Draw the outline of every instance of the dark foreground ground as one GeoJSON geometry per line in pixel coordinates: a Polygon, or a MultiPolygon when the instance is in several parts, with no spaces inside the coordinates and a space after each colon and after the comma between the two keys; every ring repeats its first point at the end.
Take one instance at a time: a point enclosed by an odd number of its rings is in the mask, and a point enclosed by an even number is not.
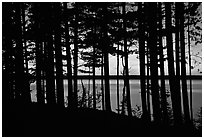
{"type": "Polygon", "coordinates": [[[155,125],[151,123],[147,124],[140,119],[133,118],[119,115],[113,112],[109,112],[90,109],[85,109],[71,110],[64,108],[51,107],[35,105],[31,105],[26,107],[22,106],[3,107],[3,115],[2,119],[3,123],[2,128],[3,132],[2,133],[3,136],[15,136],[40,137],[44,136],[49,137],[55,136],[60,137],[60,136],[65,137],[118,137],[145,137],[158,136],[165,137],[184,136],[182,137],[191,136],[201,136],[201,132],[194,129],[190,129],[184,126],[179,128],[171,127],[167,127],[155,125]]]}

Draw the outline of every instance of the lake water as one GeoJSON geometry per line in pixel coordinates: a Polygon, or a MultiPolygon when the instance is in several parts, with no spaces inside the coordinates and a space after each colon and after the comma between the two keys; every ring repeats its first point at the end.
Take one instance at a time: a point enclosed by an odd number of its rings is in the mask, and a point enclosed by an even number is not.
{"type": "MultiPolygon", "coordinates": [[[[199,109],[202,105],[202,80],[192,80],[193,98],[192,96],[193,105],[192,103],[194,117],[196,117],[196,115],[199,109]]],[[[140,81],[138,80],[130,80],[130,86],[131,98],[131,102],[132,108],[135,108],[137,104],[137,106],[141,106],[141,102],[140,85],[140,81]]],[[[116,80],[110,80],[110,89],[111,103],[112,111],[115,111],[116,113],[117,105],[117,84],[116,80]]],[[[91,80],[89,86],[89,80],[85,79],[82,79],[83,83],[87,90],[90,88],[90,93],[92,93],[92,87],[93,89],[92,82],[91,80]]],[[[36,101],[36,86],[34,82],[32,85],[31,83],[31,87],[32,93],[31,91],[32,100],[35,101],[36,101]]],[[[124,84],[123,80],[120,80],[119,83],[119,92],[120,98],[119,96],[120,103],[122,100],[122,92],[124,84]]],[[[101,80],[96,79],[96,93],[97,91],[100,92],[101,90],[101,80]]],[[[64,92],[65,92],[64,96],[66,97],[68,93],[68,84],[67,80],[64,80],[64,92]]],[[[78,85],[79,95],[82,91],[82,89],[81,80],[78,80],[78,85]]],[[[169,90],[168,80],[166,80],[166,90],[169,90]]],[[[188,92],[189,92],[190,85],[189,87],[189,81],[187,81],[188,88],[188,92]]],[[[99,106],[102,104],[100,103],[97,105],[99,106]]]]}

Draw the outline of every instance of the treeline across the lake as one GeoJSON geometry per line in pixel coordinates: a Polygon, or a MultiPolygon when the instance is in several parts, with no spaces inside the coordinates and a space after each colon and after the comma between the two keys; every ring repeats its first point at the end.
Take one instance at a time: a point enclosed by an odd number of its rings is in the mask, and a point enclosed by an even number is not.
{"type": "Polygon", "coordinates": [[[153,2],[149,3],[143,2],[89,2],[85,3],[73,2],[48,2],[44,3],[32,2],[25,3],[9,2],[2,2],[2,89],[3,113],[10,113],[9,108],[20,108],[32,105],[31,92],[30,87],[31,83],[36,83],[36,94],[37,100],[36,105],[44,107],[66,109],[73,111],[77,111],[77,109],[83,109],[91,108],[97,111],[97,105],[98,101],[102,102],[102,110],[106,112],[112,112],[110,92],[110,68],[109,55],[117,56],[117,108],[119,116],[127,114],[128,118],[133,118],[133,110],[131,105],[129,65],[128,56],[134,54],[138,56],[134,59],[139,59],[139,66],[142,109],[141,119],[145,124],[152,123],[158,125],[193,128],[192,89],[191,70],[202,63],[201,53],[195,53],[191,48],[201,44],[201,3],[165,2],[153,2]],[[89,74],[88,78],[92,81],[92,91],[88,90],[82,83],[82,94],[79,94],[78,81],[79,73],[89,74]],[[101,85],[100,100],[97,92],[95,79],[96,75],[96,69],[100,69],[101,73],[101,85]],[[124,82],[122,103],[119,100],[119,75],[123,77],[124,82]],[[187,90],[187,69],[189,69],[190,85],[190,94],[187,90]],[[64,79],[68,80],[68,96],[65,96],[64,79]],[[165,82],[168,75],[170,90],[166,91],[165,82]],[[119,67],[120,61],[122,61],[123,71],[120,73],[119,67]],[[170,108],[173,112],[173,116],[169,114],[170,108]],[[166,101],[170,96],[171,102],[166,101]],[[168,70],[167,74],[165,71],[166,67],[168,70]],[[69,104],[65,107],[65,102],[69,104]],[[173,125],[169,120],[173,120],[173,125]],[[82,64],[78,62],[83,60],[82,64]]]}

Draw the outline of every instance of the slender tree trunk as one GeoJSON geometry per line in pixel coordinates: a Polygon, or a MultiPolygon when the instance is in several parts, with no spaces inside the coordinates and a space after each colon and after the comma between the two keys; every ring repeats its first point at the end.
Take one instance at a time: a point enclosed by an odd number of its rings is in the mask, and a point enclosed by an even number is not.
{"type": "Polygon", "coordinates": [[[146,74],[147,78],[147,87],[146,85],[147,89],[147,111],[149,116],[149,120],[151,120],[150,117],[151,119],[150,114],[151,116],[150,112],[151,114],[150,100],[150,73],[149,72],[150,68],[149,53],[149,49],[147,45],[147,55],[146,53],[147,57],[146,55],[147,59],[147,76],[146,74]]]}
{"type": "Polygon", "coordinates": [[[55,31],[54,29],[55,37],[54,35],[55,39],[55,49],[56,65],[56,81],[57,97],[57,104],[62,107],[64,107],[64,90],[63,77],[62,60],[62,53],[61,38],[61,34],[60,29],[61,31],[60,27],[61,29],[61,23],[60,19],[61,15],[60,3],[56,3],[54,4],[55,14],[55,31]]]}
{"type": "MultiPolygon", "coordinates": [[[[93,70],[92,69],[93,73],[93,109],[96,109],[96,93],[95,80],[95,64],[96,60],[95,62],[96,56],[95,58],[96,54],[95,56],[96,50],[94,49],[96,49],[94,45],[96,44],[93,44],[93,68],[92,66],[93,70]]],[[[95,34],[95,27],[93,27],[93,34],[95,34]]]]}
{"type": "MultiPolygon", "coordinates": [[[[122,95],[122,105],[121,114],[124,115],[125,115],[125,107],[126,101],[125,88],[126,90],[125,81],[124,84],[122,95]]],[[[124,75],[124,65],[123,67],[123,77],[124,75]]]]}
{"type": "MultiPolygon", "coordinates": [[[[177,1],[175,5],[176,5],[175,9],[176,7],[175,16],[175,23],[176,21],[175,26],[176,30],[175,39],[176,44],[175,48],[176,52],[176,77],[177,79],[176,78],[177,85],[177,90],[179,99],[181,96],[180,80],[180,46],[179,41],[180,43],[180,36],[179,38],[180,33],[180,29],[179,26],[180,22],[179,15],[180,10],[178,6],[178,5],[177,1]]],[[[180,103],[181,105],[181,102],[177,102],[180,103]]]]}
{"type": "Polygon", "coordinates": [[[107,10],[107,3],[103,3],[103,17],[104,15],[103,23],[104,21],[103,26],[103,40],[104,38],[103,43],[104,47],[103,51],[104,55],[104,72],[105,76],[104,74],[105,78],[105,103],[106,109],[107,111],[111,111],[110,93],[109,75],[109,56],[108,58],[109,54],[108,50],[109,44],[107,42],[108,38],[107,25],[107,17],[108,19],[107,15],[108,17],[107,10]]]}
{"type": "Polygon", "coordinates": [[[176,78],[175,74],[173,51],[172,32],[171,12],[171,3],[165,3],[166,19],[166,25],[167,43],[167,48],[168,62],[169,80],[171,95],[172,104],[173,108],[173,112],[175,123],[175,125],[180,125],[182,120],[181,117],[181,104],[178,102],[181,102],[180,98],[178,92],[177,94],[179,84],[175,84],[176,78]]]}
{"type": "MultiPolygon", "coordinates": [[[[188,17],[188,50],[189,54],[188,52],[189,56],[189,69],[190,83],[190,107],[191,117],[191,121],[193,121],[193,115],[192,100],[192,96],[193,98],[192,93],[192,83],[191,74],[192,76],[191,71],[191,50],[190,46],[191,48],[190,34],[190,26],[189,28],[190,24],[189,26],[190,20],[190,12],[189,10],[188,17]]],[[[188,9],[189,7],[189,2],[188,4],[188,9]]]]}
{"type": "Polygon", "coordinates": [[[78,102],[78,88],[77,79],[77,75],[78,69],[77,71],[78,67],[78,6],[76,2],[75,4],[75,17],[74,32],[74,91],[73,98],[74,108],[77,108],[78,102]]]}
{"type": "Polygon", "coordinates": [[[23,2],[22,5],[22,15],[23,31],[23,36],[24,40],[23,38],[24,49],[25,65],[25,76],[26,74],[25,79],[25,89],[26,87],[25,92],[25,97],[24,95],[25,101],[27,101],[29,104],[32,100],[31,101],[30,89],[29,76],[28,65],[28,61],[27,54],[28,56],[27,51],[27,47],[25,37],[25,31],[26,33],[25,27],[26,23],[25,22],[26,18],[25,20],[25,6],[23,2]]]}
{"type": "Polygon", "coordinates": [[[183,101],[184,113],[184,117],[186,124],[190,124],[190,118],[188,96],[187,88],[186,75],[186,62],[185,55],[186,57],[185,52],[185,43],[184,26],[184,3],[179,3],[180,15],[180,35],[181,51],[181,70],[182,86],[182,91],[183,101]]]}
{"type": "Polygon", "coordinates": [[[124,44],[125,60],[125,79],[127,98],[127,104],[128,116],[132,116],[132,110],[131,106],[130,91],[129,76],[128,61],[128,55],[127,42],[126,33],[127,35],[126,30],[126,11],[125,9],[126,5],[124,1],[123,6],[123,21],[124,37],[124,44]]]}
{"type": "Polygon", "coordinates": [[[160,68],[161,84],[161,91],[160,89],[161,95],[161,103],[163,115],[163,118],[162,116],[164,124],[166,125],[168,124],[168,120],[167,105],[167,99],[165,85],[165,80],[164,65],[164,57],[163,52],[162,37],[162,32],[161,34],[162,28],[162,9],[160,1],[159,3],[158,9],[159,19],[158,17],[159,21],[159,25],[158,25],[160,33],[159,34],[159,38],[158,42],[159,46],[159,50],[160,54],[159,52],[160,62],[160,68]]]}
{"type": "Polygon", "coordinates": [[[102,98],[102,110],[105,110],[105,105],[104,92],[104,87],[103,80],[104,80],[103,76],[104,78],[103,73],[103,64],[104,66],[103,58],[104,56],[102,52],[102,55],[101,62],[102,60],[101,65],[101,77],[102,75],[101,80],[101,84],[102,98]]]}
{"type": "MultiPolygon", "coordinates": [[[[68,86],[68,107],[72,108],[74,104],[73,103],[73,96],[72,81],[72,70],[71,57],[69,38],[70,40],[69,31],[68,20],[65,20],[65,35],[66,47],[67,63],[67,70],[68,86]]],[[[64,3],[64,9],[66,13],[67,11],[67,3],[64,3]]]]}
{"type": "Polygon", "coordinates": [[[156,10],[157,8],[157,3],[149,3],[149,36],[150,54],[150,62],[151,80],[151,87],[152,95],[153,113],[155,123],[160,123],[161,117],[161,113],[159,99],[160,96],[159,95],[158,76],[158,67],[157,50],[157,30],[156,25],[157,27],[157,22],[156,18],[157,14],[156,10]]]}
{"type": "Polygon", "coordinates": [[[83,90],[81,103],[81,107],[85,107],[85,104],[84,106],[85,102],[86,90],[83,83],[82,78],[81,80],[82,88],[83,90]]]}
{"type": "MultiPolygon", "coordinates": [[[[146,64],[147,68],[146,66],[147,72],[147,80],[146,78],[147,83],[146,88],[147,86],[146,90],[147,88],[147,108],[149,121],[151,121],[151,113],[150,98],[150,90],[151,92],[150,85],[150,56],[149,47],[148,40],[146,40],[146,58],[147,66],[146,64]]],[[[148,5],[147,7],[144,3],[144,16],[145,18],[148,14],[148,5]]],[[[142,21],[145,21],[143,22],[144,24],[144,32],[146,32],[147,28],[147,19],[142,21]]],[[[145,36],[146,38],[146,35],[145,36]]]]}
{"type": "Polygon", "coordinates": [[[88,103],[88,108],[92,107],[91,106],[90,103],[91,105],[90,100],[90,81],[91,77],[90,72],[91,74],[90,68],[90,64],[89,66],[89,78],[88,87],[88,91],[87,95],[88,97],[87,101],[88,103]]]}
{"type": "Polygon", "coordinates": [[[118,43],[117,48],[118,52],[117,53],[117,103],[118,115],[120,112],[120,108],[119,95],[119,90],[120,92],[119,87],[119,48],[120,50],[119,45],[118,43]]]}
{"type": "MultiPolygon", "coordinates": [[[[127,105],[126,106],[127,102],[126,95],[125,93],[126,89],[125,78],[124,81],[123,79],[124,83],[122,95],[122,103],[121,114],[124,115],[126,114],[125,109],[125,108],[127,105]]],[[[125,67],[123,57],[121,58],[122,60],[123,72],[122,73],[124,78],[125,74],[125,67]]],[[[122,47],[121,45],[121,49],[122,51],[122,47]]],[[[123,49],[123,51],[124,51],[124,50],[123,49]]]]}
{"type": "Polygon", "coordinates": [[[96,93],[95,80],[95,48],[93,48],[93,109],[96,109],[96,93]]]}
{"type": "Polygon", "coordinates": [[[36,80],[37,96],[37,103],[40,104],[44,104],[44,94],[42,94],[42,79],[41,75],[42,69],[42,60],[41,49],[42,51],[41,46],[41,37],[42,39],[41,28],[40,14],[40,8],[41,8],[39,4],[37,3],[33,6],[35,6],[35,12],[34,14],[36,22],[36,28],[37,28],[36,32],[35,36],[36,34],[36,42],[35,40],[36,46],[36,50],[35,48],[36,52],[36,80]]]}
{"type": "Polygon", "coordinates": [[[45,47],[47,50],[47,57],[46,62],[47,60],[46,65],[47,65],[46,70],[46,87],[47,99],[47,103],[48,105],[52,105],[56,104],[55,87],[55,76],[54,69],[55,65],[54,60],[54,51],[53,42],[54,44],[53,39],[53,27],[52,22],[54,18],[52,17],[53,15],[52,10],[54,10],[50,7],[53,6],[50,4],[48,8],[49,8],[49,13],[50,11],[51,15],[48,19],[49,19],[47,22],[47,26],[51,27],[48,29],[47,36],[47,46],[45,47]]]}
{"type": "Polygon", "coordinates": [[[138,10],[140,13],[139,22],[138,20],[139,24],[139,49],[140,71],[140,79],[141,93],[142,105],[143,117],[146,121],[147,119],[147,113],[146,96],[145,79],[145,36],[144,23],[144,19],[143,21],[144,16],[143,12],[142,3],[140,2],[138,6],[138,10]]]}

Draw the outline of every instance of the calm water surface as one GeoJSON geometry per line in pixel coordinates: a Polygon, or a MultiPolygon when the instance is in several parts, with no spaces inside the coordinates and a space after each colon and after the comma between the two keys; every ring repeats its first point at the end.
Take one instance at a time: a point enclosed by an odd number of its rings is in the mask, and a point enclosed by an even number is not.
{"type": "MultiPolygon", "coordinates": [[[[192,101],[193,99],[193,111],[194,117],[195,117],[199,109],[202,105],[202,80],[193,80],[192,82],[193,96],[192,101]]],[[[131,101],[131,103],[133,108],[137,106],[135,105],[141,106],[141,102],[140,85],[140,81],[138,80],[130,80],[131,101]]],[[[110,80],[111,105],[113,111],[116,111],[117,107],[117,81],[115,80],[110,80]]],[[[90,93],[92,93],[92,87],[93,89],[92,82],[93,81],[88,82],[90,81],[86,79],[82,79],[83,83],[87,90],[90,88],[90,93]],[[90,86],[89,84],[90,82],[90,86]]],[[[35,101],[36,101],[36,86],[34,82],[32,85],[31,83],[31,87],[32,93],[31,91],[32,100],[35,101]]],[[[123,80],[120,80],[119,83],[119,92],[120,98],[119,96],[120,103],[122,100],[122,92],[124,85],[124,84],[123,80]]],[[[64,96],[66,97],[68,93],[68,84],[67,80],[64,80],[64,89],[65,93],[64,96]]],[[[96,80],[96,91],[101,92],[101,80],[96,80]]],[[[82,91],[82,89],[81,80],[78,80],[78,85],[79,95],[82,91]]],[[[168,80],[166,80],[166,90],[169,90],[168,80]]],[[[188,92],[189,92],[190,85],[189,87],[189,81],[187,81],[188,88],[188,92]]],[[[98,104],[99,106],[102,104],[98,104]]],[[[169,99],[170,101],[170,98],[169,99]]]]}

